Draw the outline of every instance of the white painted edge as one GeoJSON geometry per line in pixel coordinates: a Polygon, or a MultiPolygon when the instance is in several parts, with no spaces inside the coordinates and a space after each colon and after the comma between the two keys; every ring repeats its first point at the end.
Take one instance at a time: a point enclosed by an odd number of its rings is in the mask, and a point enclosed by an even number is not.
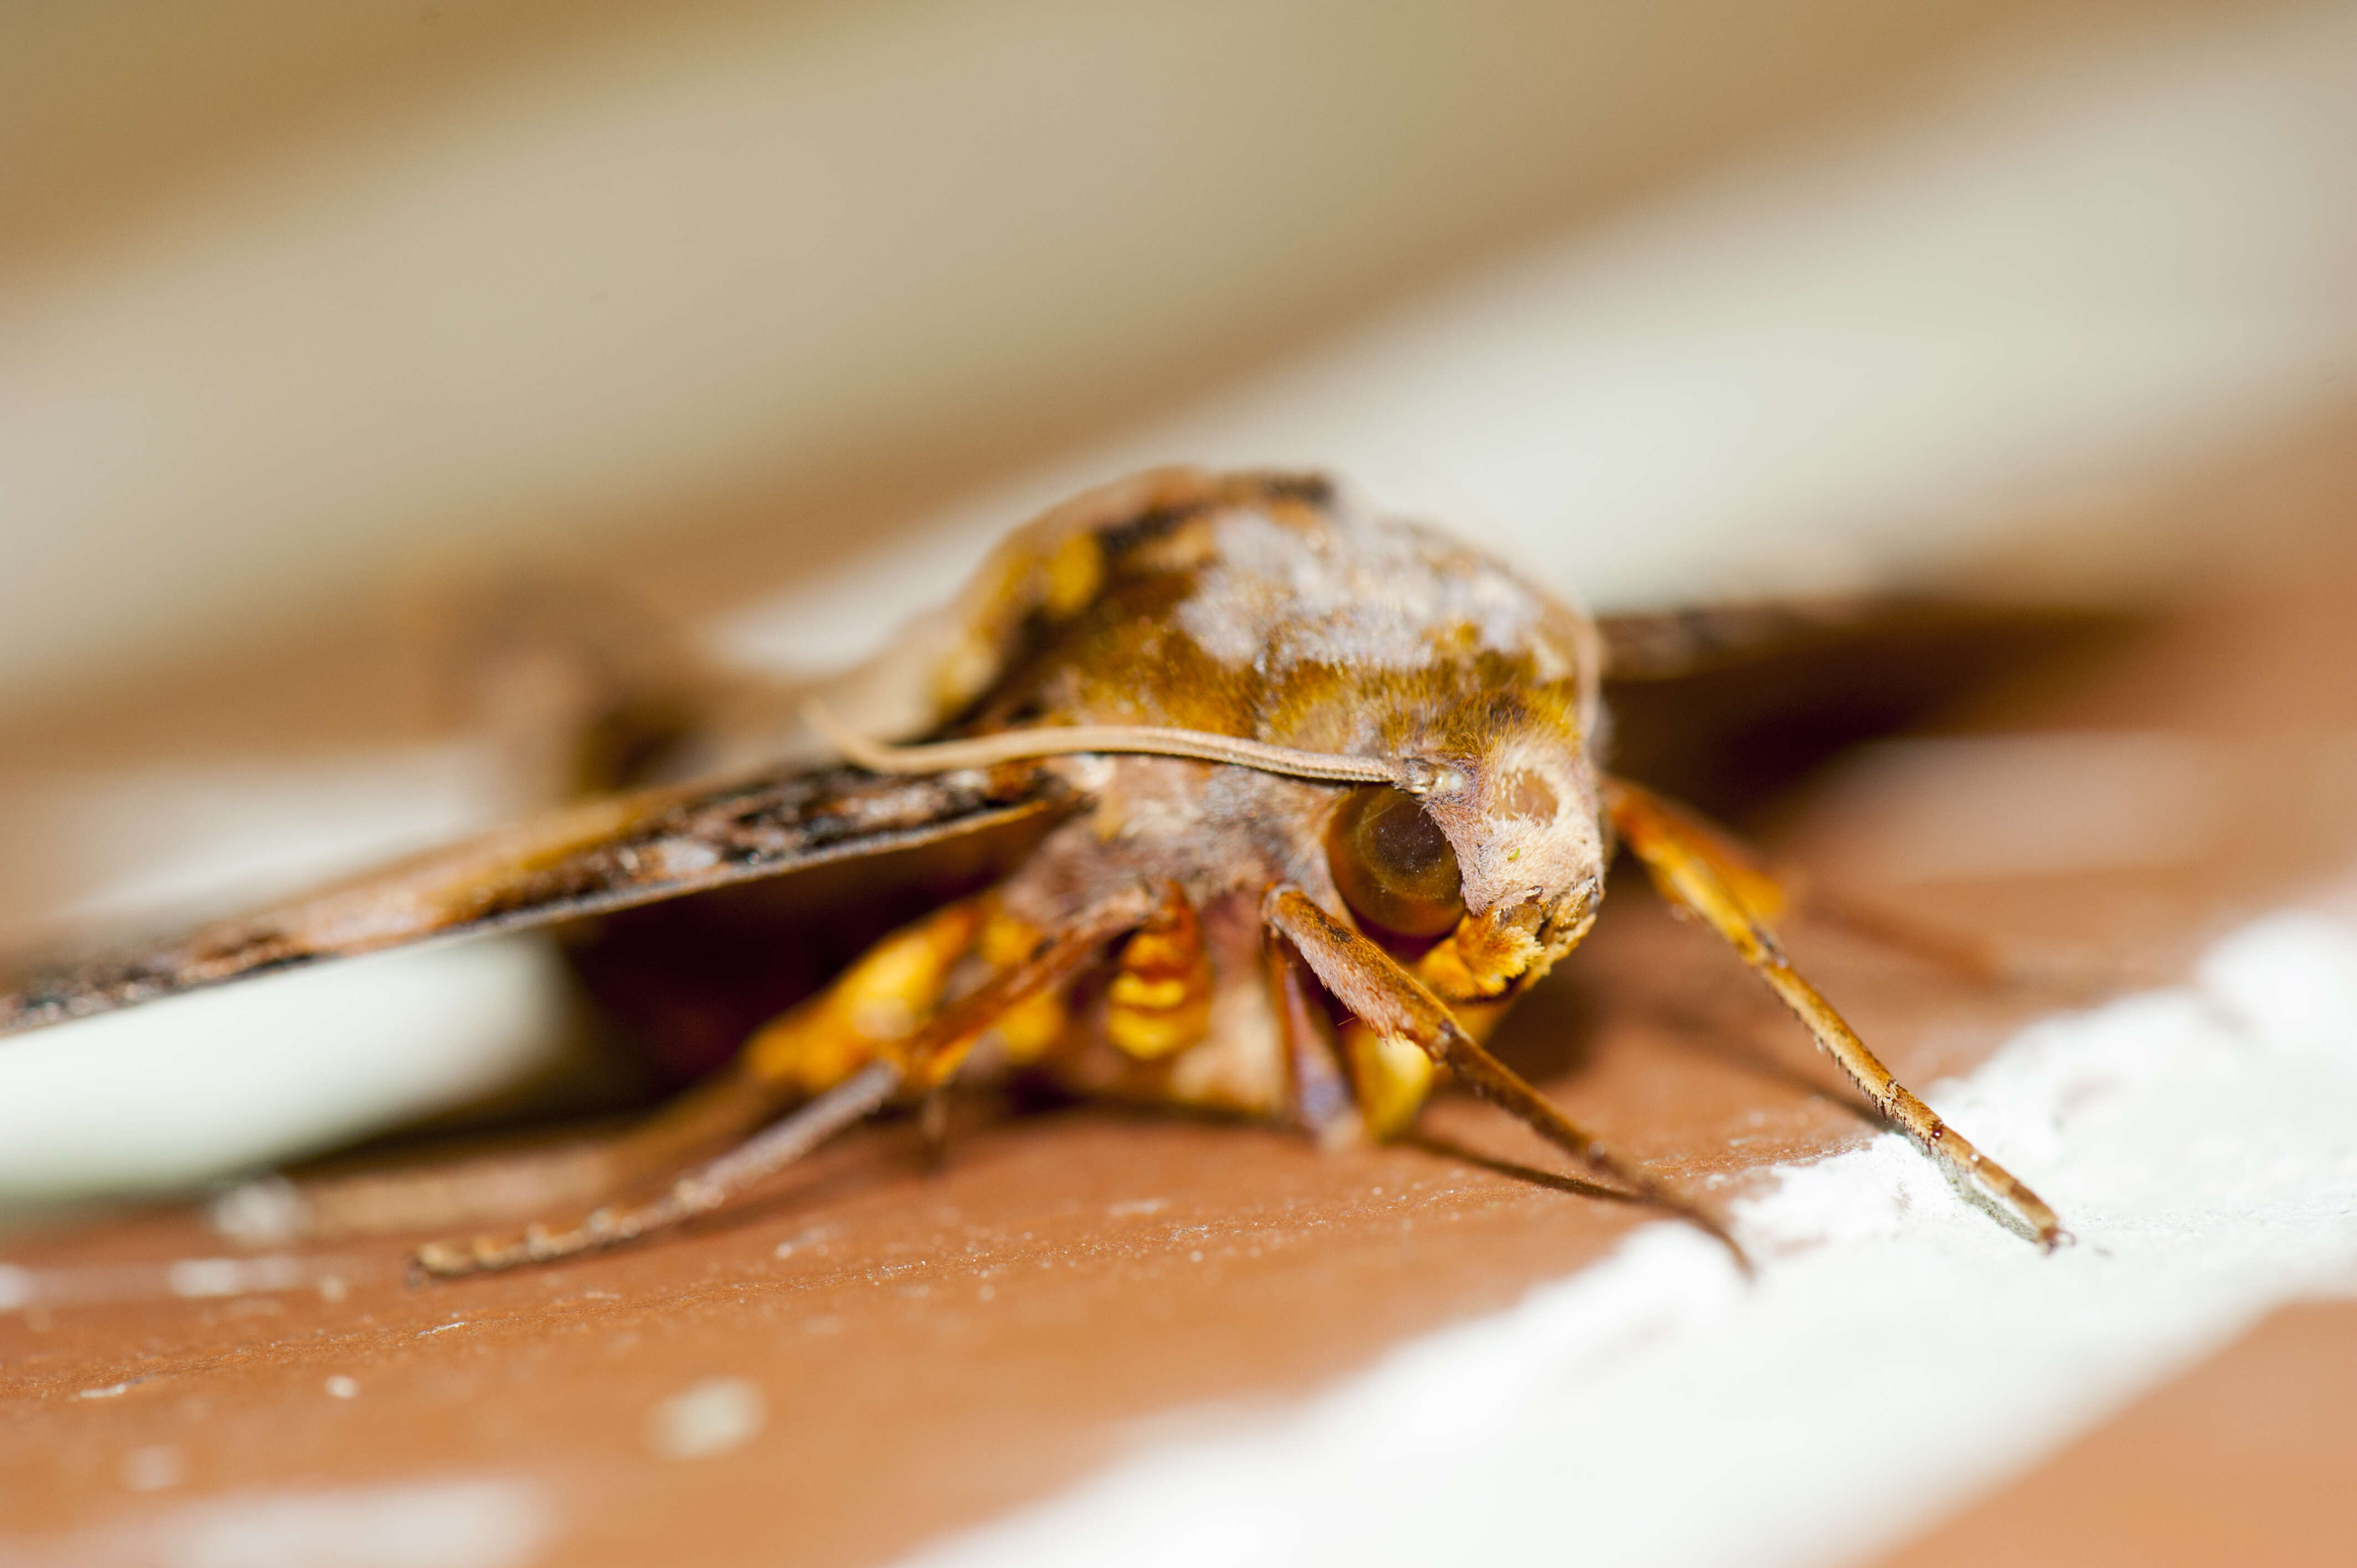
{"type": "Polygon", "coordinates": [[[1889,1134],[1851,1153],[1781,1168],[1772,1191],[1737,1208],[1738,1228],[1763,1265],[1747,1288],[1714,1244],[1675,1223],[1641,1229],[1606,1261],[1499,1314],[1416,1340],[1301,1407],[1134,1455],[1064,1495],[913,1555],[911,1568],[1135,1564],[1611,1563],[1616,1565],[1816,1564],[1855,1561],[1902,1540],[2234,1337],[2272,1308],[2307,1294],[2346,1292],[2357,1270],[2357,925],[2298,909],[2259,919],[2212,946],[2188,983],[2035,1023],[1968,1078],[1935,1087],[1932,1102],[2056,1203],[2080,1244],[2049,1258],[1968,1208],[1910,1145],[1889,1134]]]}
{"type": "MultiPolygon", "coordinates": [[[[81,1568],[160,1564],[174,1568],[517,1568],[543,1559],[557,1526],[557,1510],[542,1487],[521,1477],[503,1476],[417,1477],[379,1486],[241,1492],[176,1503],[63,1538],[0,1540],[0,1558],[11,1563],[81,1568]]],[[[139,1452],[177,1462],[178,1450],[160,1447],[139,1452]]]]}

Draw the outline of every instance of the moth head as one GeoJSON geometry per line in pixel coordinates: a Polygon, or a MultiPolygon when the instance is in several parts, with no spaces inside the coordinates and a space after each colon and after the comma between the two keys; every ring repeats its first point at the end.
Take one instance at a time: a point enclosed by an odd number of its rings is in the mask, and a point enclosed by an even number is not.
{"type": "Polygon", "coordinates": [[[1328,823],[1327,859],[1337,889],[1361,924],[1407,940],[1448,939],[1470,994],[1491,995],[1535,978],[1586,935],[1600,897],[1607,852],[1596,776],[1575,725],[1533,722],[1494,730],[1458,752],[1403,758],[1397,783],[1362,785],[1343,797],[1328,823]]]}

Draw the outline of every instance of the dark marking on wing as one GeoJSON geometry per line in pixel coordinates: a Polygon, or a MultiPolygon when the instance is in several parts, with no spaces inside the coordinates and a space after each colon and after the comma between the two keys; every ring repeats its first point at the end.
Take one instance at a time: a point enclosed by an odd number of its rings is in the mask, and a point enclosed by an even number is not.
{"type": "Polygon", "coordinates": [[[0,1036],[31,1029],[245,977],[424,942],[542,926],[975,832],[1069,809],[1075,800],[1058,777],[1034,764],[920,778],[878,777],[848,766],[762,776],[718,786],[686,787],[594,800],[522,826],[419,857],[262,913],[210,924],[177,940],[89,961],[36,969],[15,989],[0,993],[0,1036]]]}

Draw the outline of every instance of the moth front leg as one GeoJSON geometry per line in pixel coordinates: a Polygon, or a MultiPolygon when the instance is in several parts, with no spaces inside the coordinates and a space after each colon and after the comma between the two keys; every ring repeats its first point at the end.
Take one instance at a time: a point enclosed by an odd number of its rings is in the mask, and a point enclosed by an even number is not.
{"type": "Polygon", "coordinates": [[[2053,1210],[2023,1183],[1980,1152],[1895,1078],[1824,998],[1792,967],[1774,936],[1770,923],[1784,900],[1773,882],[1712,833],[1640,786],[1615,778],[1606,781],[1606,806],[1621,837],[1673,906],[1694,914],[1716,930],[1804,1023],[1817,1041],[1885,1116],[1971,1192],[2050,1251],[2068,1238],[2053,1210]]]}
{"type": "Polygon", "coordinates": [[[1514,1116],[1592,1173],[1653,1205],[1678,1214],[1724,1243],[1741,1262],[1745,1256],[1720,1219],[1697,1201],[1640,1165],[1610,1150],[1567,1119],[1551,1101],[1473,1039],[1437,996],[1375,944],[1329,913],[1297,888],[1274,887],[1264,900],[1264,916],[1270,928],[1292,944],[1319,980],[1356,1018],[1380,1036],[1409,1042],[1478,1093],[1514,1116]]]}

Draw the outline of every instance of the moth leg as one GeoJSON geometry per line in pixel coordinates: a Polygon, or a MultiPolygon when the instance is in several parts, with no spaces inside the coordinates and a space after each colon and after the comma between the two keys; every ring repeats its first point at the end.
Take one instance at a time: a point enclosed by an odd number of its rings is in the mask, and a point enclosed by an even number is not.
{"type": "Polygon", "coordinates": [[[1143,1061],[1159,1058],[1202,1041],[1209,1027],[1214,977],[1199,916],[1180,887],[1174,884],[1165,888],[1151,916],[1124,943],[1106,993],[1105,1034],[1113,1045],[1127,1056],[1143,1061]]]}
{"type": "Polygon", "coordinates": [[[1386,1032],[1353,1016],[1342,1025],[1342,1046],[1350,1069],[1358,1109],[1371,1135],[1382,1142],[1405,1135],[1413,1127],[1424,1107],[1442,1081],[1445,1070],[1438,1061],[1405,1036],[1386,1032]]]}
{"type": "Polygon", "coordinates": [[[1337,1058],[1334,1033],[1307,964],[1286,940],[1272,932],[1267,940],[1266,965],[1272,1003],[1286,1055],[1293,1115],[1323,1149],[1363,1143],[1370,1129],[1337,1058]]]}
{"type": "Polygon", "coordinates": [[[733,1063],[635,1126],[611,1136],[550,1149],[452,1162],[418,1168],[291,1181],[275,1177],[234,1189],[214,1205],[214,1224],[231,1236],[253,1241],[457,1229],[600,1203],[742,1139],[788,1108],[833,1089],[913,1029],[938,1005],[954,965],[973,948],[983,913],[976,899],[952,904],[880,940],[823,991],[761,1028],[733,1063]]]}
{"type": "Polygon", "coordinates": [[[532,1226],[520,1237],[430,1244],[419,1250],[413,1265],[422,1276],[452,1278],[565,1258],[623,1244],[712,1211],[906,1092],[924,1094],[948,1082],[974,1044],[1007,1015],[1069,980],[1097,958],[1106,944],[1137,928],[1150,914],[1153,901],[1142,892],[1103,905],[900,1036],[877,1045],[872,1058],[790,1115],[729,1151],[678,1176],[654,1198],[635,1206],[601,1208],[565,1232],[532,1226]]]}
{"type": "Polygon", "coordinates": [[[267,1176],[236,1186],[213,1201],[210,1216],[215,1230],[250,1244],[443,1230],[513,1219],[576,1205],[593,1205],[745,1134],[776,1114],[780,1102],[774,1092],[734,1067],[683,1093],[639,1124],[613,1134],[552,1148],[447,1161],[417,1167],[323,1176],[267,1176]]]}
{"type": "Polygon", "coordinates": [[[484,1236],[465,1243],[436,1242],[422,1246],[412,1259],[414,1274],[446,1279],[558,1260],[624,1243],[719,1207],[734,1194],[804,1156],[840,1132],[867,1118],[890,1100],[903,1080],[897,1065],[878,1060],[722,1155],[680,1175],[659,1197],[639,1206],[598,1208],[570,1230],[559,1232],[535,1224],[511,1240],[484,1236]]]}
{"type": "Polygon", "coordinates": [[[1886,1117],[1963,1185],[2050,1251],[2067,1237],[2055,1214],[2035,1193],[1949,1126],[1891,1074],[1818,992],[1792,967],[1770,927],[1782,902],[1781,891],[1755,867],[1731,854],[1722,841],[1637,785],[1609,778],[1605,786],[1607,808],[1620,833],[1672,907],[1691,912],[1711,926],[1796,1014],[1824,1049],[1886,1117]]]}
{"type": "Polygon", "coordinates": [[[1405,1041],[1449,1070],[1479,1094],[1522,1121],[1590,1172],[1695,1224],[1727,1246],[1748,1270],[1748,1261],[1722,1221],[1696,1200],[1609,1148],[1573,1123],[1545,1097],[1474,1040],[1437,995],[1373,943],[1329,914],[1297,888],[1274,887],[1263,904],[1268,924],[1293,945],[1318,977],[1354,1016],[1379,1035],[1405,1041]]]}

